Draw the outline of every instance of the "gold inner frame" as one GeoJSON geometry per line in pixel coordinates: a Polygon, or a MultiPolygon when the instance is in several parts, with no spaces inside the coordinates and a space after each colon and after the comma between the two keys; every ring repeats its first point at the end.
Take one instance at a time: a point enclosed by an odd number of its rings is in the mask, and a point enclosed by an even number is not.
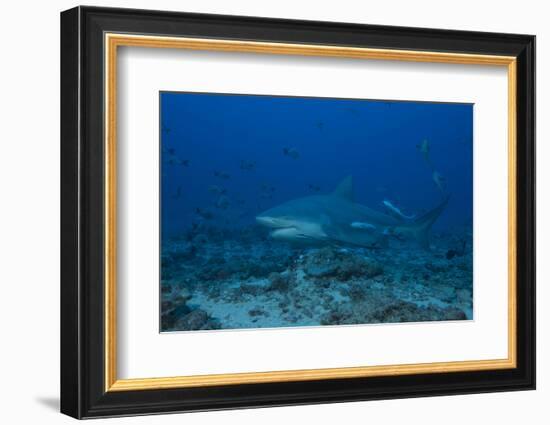
{"type": "Polygon", "coordinates": [[[516,268],[517,250],[516,215],[516,89],[517,81],[515,57],[471,54],[349,47],[245,41],[152,36],[106,33],[104,41],[105,51],[105,219],[105,374],[105,391],[119,391],[280,382],[363,377],[490,370],[515,368],[517,363],[516,354],[516,268]],[[117,49],[122,46],[201,50],[332,57],[420,62],[502,66],[507,67],[508,77],[508,356],[504,359],[370,366],[241,373],[124,379],[117,379],[116,268],[117,263],[116,248],[116,194],[117,184],[116,180],[117,66],[117,49]]]}

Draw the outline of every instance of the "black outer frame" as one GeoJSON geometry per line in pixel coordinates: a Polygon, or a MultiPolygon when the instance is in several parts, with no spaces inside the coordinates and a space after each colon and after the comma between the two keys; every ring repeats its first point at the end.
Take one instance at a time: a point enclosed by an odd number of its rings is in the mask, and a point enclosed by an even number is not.
{"type": "Polygon", "coordinates": [[[83,418],[317,403],[535,389],[535,36],[365,25],[123,9],[78,7],[61,13],[61,412],[76,418],[83,418]],[[104,149],[103,145],[104,79],[104,53],[103,36],[105,32],[113,32],[328,45],[517,56],[517,253],[517,368],[506,370],[425,374],[296,382],[255,384],[179,389],[113,392],[104,392],[104,149]]]}

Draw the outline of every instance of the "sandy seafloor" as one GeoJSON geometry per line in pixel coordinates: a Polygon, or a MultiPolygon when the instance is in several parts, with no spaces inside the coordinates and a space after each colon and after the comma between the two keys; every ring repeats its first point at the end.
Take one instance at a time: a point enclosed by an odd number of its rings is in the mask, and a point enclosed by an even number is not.
{"type": "Polygon", "coordinates": [[[391,240],[387,246],[374,249],[345,246],[295,247],[271,240],[255,226],[232,231],[212,228],[164,240],[162,248],[161,295],[161,331],[172,331],[257,328],[457,320],[473,319],[472,257],[471,233],[439,234],[432,235],[430,251],[423,250],[413,243],[391,240]]]}

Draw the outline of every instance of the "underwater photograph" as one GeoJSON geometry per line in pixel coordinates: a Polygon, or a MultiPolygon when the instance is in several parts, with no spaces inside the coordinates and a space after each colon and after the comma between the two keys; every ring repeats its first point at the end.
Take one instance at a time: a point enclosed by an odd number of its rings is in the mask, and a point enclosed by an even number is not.
{"type": "Polygon", "coordinates": [[[473,320],[473,104],[184,92],[160,92],[160,332],[374,324],[384,323],[473,320]]]}

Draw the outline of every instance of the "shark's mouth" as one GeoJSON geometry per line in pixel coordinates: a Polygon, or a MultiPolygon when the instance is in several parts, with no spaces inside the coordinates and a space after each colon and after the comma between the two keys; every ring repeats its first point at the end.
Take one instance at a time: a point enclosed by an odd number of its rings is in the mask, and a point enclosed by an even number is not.
{"type": "Polygon", "coordinates": [[[302,232],[298,228],[291,226],[292,227],[279,228],[270,232],[270,236],[275,239],[314,239],[313,236],[307,234],[302,232]]]}
{"type": "Polygon", "coordinates": [[[266,216],[257,216],[256,221],[260,224],[267,227],[278,229],[285,229],[295,227],[294,223],[290,220],[285,220],[285,219],[266,216]]]}
{"type": "Polygon", "coordinates": [[[270,235],[273,239],[288,241],[315,241],[325,239],[327,236],[319,224],[310,222],[277,217],[261,216],[255,218],[258,223],[270,228],[273,229],[270,235]]]}

